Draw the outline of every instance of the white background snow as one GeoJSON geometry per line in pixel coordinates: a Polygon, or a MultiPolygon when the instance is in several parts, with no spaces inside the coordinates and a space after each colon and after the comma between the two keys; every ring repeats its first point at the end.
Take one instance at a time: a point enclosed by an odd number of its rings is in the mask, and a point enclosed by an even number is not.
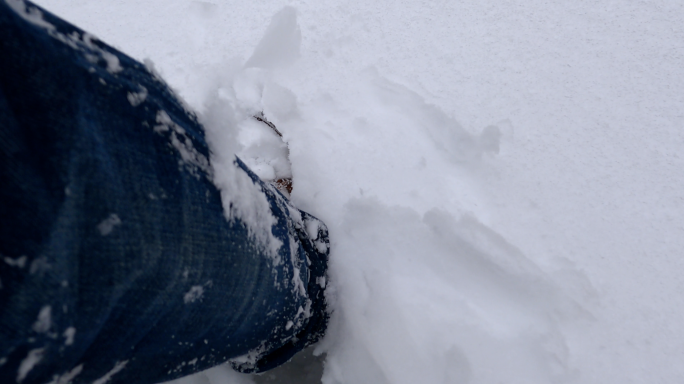
{"type": "MultiPolygon", "coordinates": [[[[332,238],[330,277],[335,291],[331,299],[335,310],[329,334],[316,352],[325,352],[323,384],[478,383],[683,383],[684,379],[684,134],[684,3],[677,0],[550,0],[410,1],[314,0],[230,1],[148,0],[38,0],[39,4],[140,60],[150,58],[160,73],[200,116],[212,133],[234,143],[212,142],[220,150],[252,153],[260,145],[278,147],[250,130],[249,114],[261,110],[279,128],[289,146],[294,182],[292,202],[327,222],[332,238]]],[[[182,382],[221,384],[249,383],[255,380],[220,367],[182,382]]],[[[251,159],[267,173],[290,172],[274,159],[251,159]]]]}

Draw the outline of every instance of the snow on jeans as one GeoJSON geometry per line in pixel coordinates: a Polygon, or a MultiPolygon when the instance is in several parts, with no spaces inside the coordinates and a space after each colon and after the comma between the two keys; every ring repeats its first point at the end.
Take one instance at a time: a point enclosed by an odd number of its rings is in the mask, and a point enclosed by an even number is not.
{"type": "Polygon", "coordinates": [[[224,214],[220,192],[214,184],[203,129],[162,83],[141,64],[30,3],[17,0],[0,0],[0,383],[153,383],[184,376],[227,361],[242,372],[258,372],[277,366],[321,336],[327,323],[324,294],[328,247],[327,228],[315,218],[292,207],[274,188],[264,184],[236,158],[237,170],[266,201],[274,220],[269,232],[281,246],[270,253],[244,220],[224,214]]]}

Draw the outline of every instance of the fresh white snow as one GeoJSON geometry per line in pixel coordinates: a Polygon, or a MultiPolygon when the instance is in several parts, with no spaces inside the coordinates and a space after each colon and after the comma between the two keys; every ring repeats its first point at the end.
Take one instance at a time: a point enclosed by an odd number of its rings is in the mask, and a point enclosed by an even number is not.
{"type": "Polygon", "coordinates": [[[97,226],[99,233],[103,236],[107,236],[112,233],[115,227],[119,226],[122,222],[118,215],[112,212],[107,218],[100,222],[97,226]]]}
{"type": "Polygon", "coordinates": [[[49,331],[52,326],[51,306],[47,305],[43,306],[38,315],[36,320],[31,328],[37,333],[45,333],[49,331]]]}
{"type": "MultiPolygon", "coordinates": [[[[316,351],[325,353],[322,383],[684,383],[684,257],[684,156],[684,2],[670,0],[576,1],[511,0],[451,1],[274,0],[241,2],[172,0],[38,0],[41,5],[136,58],[147,59],[207,125],[216,173],[230,173],[231,154],[238,153],[264,177],[293,175],[292,203],[325,221],[331,232],[330,298],[335,311],[328,335],[316,351]],[[287,150],[250,117],[260,111],[282,131],[287,150]],[[291,169],[279,161],[289,150],[291,169]]],[[[261,381],[220,367],[179,382],[237,384],[261,381]]]]}
{"type": "Polygon", "coordinates": [[[64,346],[69,346],[73,344],[75,338],[76,332],[77,331],[75,327],[68,327],[62,334],[65,339],[64,346]]]}
{"type": "Polygon", "coordinates": [[[22,360],[18,369],[16,380],[17,383],[21,383],[26,377],[31,370],[42,360],[43,355],[45,348],[41,348],[39,349],[34,349],[28,352],[27,356],[22,360]]]}
{"type": "Polygon", "coordinates": [[[112,370],[111,370],[102,377],[94,381],[92,384],[105,384],[110,381],[112,377],[124,369],[128,362],[129,361],[125,361],[121,362],[117,362],[113,368],[112,370]]]}

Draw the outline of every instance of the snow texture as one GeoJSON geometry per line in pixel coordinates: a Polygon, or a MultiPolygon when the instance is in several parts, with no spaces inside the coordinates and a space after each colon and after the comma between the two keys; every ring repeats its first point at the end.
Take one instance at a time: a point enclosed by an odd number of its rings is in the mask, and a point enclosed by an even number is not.
{"type": "MultiPolygon", "coordinates": [[[[684,236],[684,113],[684,3],[670,0],[608,2],[596,0],[560,1],[527,0],[462,2],[434,1],[289,0],[234,2],[171,0],[97,1],[38,0],[41,4],[139,59],[153,59],[159,72],[198,113],[208,132],[216,181],[230,202],[230,187],[245,200],[254,184],[236,175],[232,155],[239,154],[265,178],[291,173],[294,183],[292,202],[326,222],[331,234],[330,297],[334,312],[328,334],[315,351],[326,356],[322,375],[309,382],[338,383],[667,383],[684,382],[683,260],[684,236]],[[260,112],[279,128],[287,147],[252,117],[260,112]],[[278,162],[288,152],[292,165],[289,169],[278,162]]],[[[219,367],[179,382],[222,384],[288,382],[285,376],[244,376],[219,367]]],[[[263,201],[256,197],[240,212],[255,223],[268,223],[263,201]]]]}
{"type": "Polygon", "coordinates": [[[121,225],[122,221],[117,214],[111,213],[107,218],[100,222],[97,226],[99,233],[103,236],[107,236],[112,233],[116,226],[121,225]]]}
{"type": "Polygon", "coordinates": [[[70,371],[65,373],[64,374],[59,376],[55,376],[55,378],[48,384],[67,384],[71,383],[73,379],[81,373],[83,369],[83,364],[80,364],[74,368],[70,371]]]}
{"type": "Polygon", "coordinates": [[[203,296],[204,292],[204,288],[201,286],[193,286],[184,296],[184,302],[185,304],[192,303],[198,300],[201,300],[203,296]]]}
{"type": "Polygon", "coordinates": [[[3,258],[4,262],[10,266],[15,267],[22,269],[26,266],[26,263],[28,259],[26,256],[22,256],[15,259],[14,259],[10,257],[5,257],[3,258]]]}
{"type": "Polygon", "coordinates": [[[102,377],[94,381],[92,384],[105,384],[110,381],[112,377],[124,369],[128,362],[129,361],[125,361],[121,362],[117,362],[112,370],[111,370],[106,374],[102,377]]]}
{"type": "Polygon", "coordinates": [[[39,313],[36,321],[33,325],[32,329],[37,333],[45,333],[49,331],[52,325],[51,306],[47,305],[42,308],[39,313]]]}
{"type": "Polygon", "coordinates": [[[76,332],[76,328],[72,327],[69,327],[64,331],[63,335],[65,339],[64,346],[69,346],[73,344],[75,338],[76,332]]]}
{"type": "Polygon", "coordinates": [[[148,90],[143,86],[139,86],[141,88],[139,92],[130,92],[127,96],[128,100],[132,106],[136,107],[143,103],[146,99],[148,94],[148,90]]]}
{"type": "Polygon", "coordinates": [[[18,370],[16,379],[17,383],[21,383],[25,379],[28,374],[42,359],[44,351],[44,347],[39,349],[34,349],[28,352],[28,354],[21,362],[18,370]]]}

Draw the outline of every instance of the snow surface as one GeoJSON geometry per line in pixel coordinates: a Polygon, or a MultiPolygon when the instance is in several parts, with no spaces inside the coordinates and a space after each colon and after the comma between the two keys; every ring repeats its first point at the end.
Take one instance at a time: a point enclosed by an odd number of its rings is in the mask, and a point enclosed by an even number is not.
{"type": "MultiPolygon", "coordinates": [[[[684,3],[674,0],[572,1],[520,0],[442,1],[280,0],[243,2],[170,0],[38,0],[41,5],[142,61],[146,57],[204,121],[218,159],[211,158],[218,173],[232,153],[241,153],[267,174],[293,174],[292,202],[326,222],[332,241],[330,276],[334,313],[329,333],[316,352],[325,353],[323,383],[684,383],[684,257],[684,157],[684,9],[684,3]],[[251,114],[261,111],[278,127],[289,147],[291,170],[271,155],[284,149],[257,132],[251,114]]],[[[253,378],[220,367],[178,382],[212,384],[266,382],[265,376],[253,378]]]]}

